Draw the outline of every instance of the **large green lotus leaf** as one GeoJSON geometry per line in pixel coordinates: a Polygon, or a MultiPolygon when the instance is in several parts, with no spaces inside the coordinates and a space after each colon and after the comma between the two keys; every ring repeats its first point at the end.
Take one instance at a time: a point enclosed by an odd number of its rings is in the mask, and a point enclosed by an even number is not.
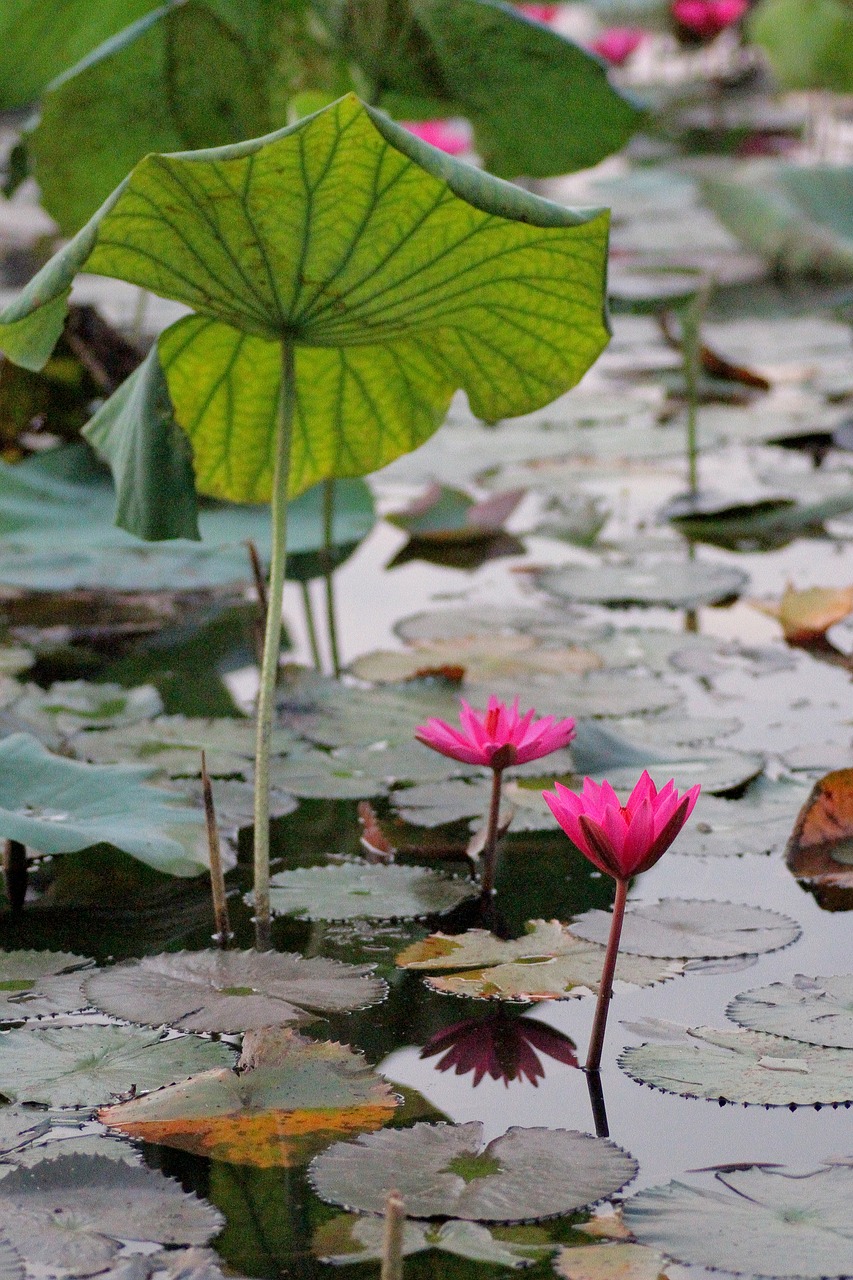
{"type": "Polygon", "coordinates": [[[286,870],[271,877],[270,902],[273,914],[288,914],[311,920],[340,920],[358,918],[412,919],[446,912],[477,893],[477,888],[469,881],[448,878],[423,867],[400,865],[372,865],[362,861],[352,861],[343,864],[286,870]]]}
{"type": "MultiPolygon", "coordinates": [[[[631,904],[626,911],[620,938],[620,950],[631,954],[675,958],[721,958],[764,953],[788,946],[801,935],[800,926],[784,915],[756,906],[706,900],[683,900],[668,898],[652,904],[631,904]]],[[[606,945],[613,916],[601,910],[592,910],[572,922],[572,932],[581,938],[606,945]]]]}
{"type": "Polygon", "coordinates": [[[750,579],[743,571],[727,566],[684,560],[619,566],[600,565],[593,567],[575,565],[546,570],[537,576],[538,584],[548,593],[573,602],[625,605],[635,604],[687,609],[720,602],[741,594],[750,579]]]}
{"type": "Polygon", "coordinates": [[[762,0],[749,14],[749,33],[752,40],[763,48],[781,85],[787,89],[827,89],[842,93],[853,92],[853,15],[844,0],[762,0]]]}
{"type": "Polygon", "coordinates": [[[17,1028],[0,1038],[0,1093],[13,1100],[53,1106],[94,1107],[135,1086],[140,1091],[158,1088],[188,1074],[211,1067],[233,1064],[233,1055],[226,1046],[187,1036],[162,1040],[157,1033],[128,1027],[87,1025],[56,1027],[46,1026],[17,1028]]]}
{"type": "Polygon", "coordinates": [[[71,953],[48,951],[19,950],[0,952],[0,1020],[18,1020],[48,1013],[69,1012],[84,1008],[87,1003],[80,986],[83,973],[92,962],[88,958],[71,953]]]}
{"type": "Polygon", "coordinates": [[[659,1044],[648,1043],[623,1050],[618,1063],[629,1076],[641,1083],[683,1096],[724,1102],[774,1106],[820,1105],[853,1101],[853,1050],[818,1047],[753,1030],[699,1028],[685,1029],[683,1041],[659,1044]]]}
{"type": "MultiPolygon", "coordinates": [[[[158,340],[159,359],[178,423],[190,440],[199,490],[235,501],[265,502],[272,492],[274,422],[281,380],[280,341],[287,336],[296,344],[294,441],[290,472],[293,496],[326,477],[364,474],[413,448],[436,430],[457,387],[465,388],[474,413],[489,420],[538,408],[578,381],[608,340],[602,289],[608,217],[601,211],[574,212],[540,199],[440,154],[351,95],[267,138],[213,151],[146,157],[76,236],[0,316],[0,344],[13,361],[40,367],[60,333],[69,286],[79,269],[126,279],[199,311],[167,329],[158,340]]],[[[150,395],[115,412],[108,401],[86,430],[117,471],[120,513],[124,496],[141,487],[147,495],[145,525],[158,529],[153,479],[143,465],[154,445],[128,446],[148,432],[147,411],[162,420],[162,380],[151,379],[150,395]]],[[[160,512],[183,491],[179,482],[162,488],[160,512]]],[[[194,532],[183,515],[169,534],[194,532]]]]}
{"type": "MultiPolygon", "coordinates": [[[[445,993],[483,998],[528,1001],[566,998],[598,991],[606,948],[574,937],[560,921],[529,921],[524,937],[506,942],[485,930],[475,928],[459,935],[434,934],[407,948],[395,958],[400,968],[432,972],[426,982],[434,989],[445,993]],[[436,971],[463,970],[448,976],[432,976],[436,971]]],[[[681,963],[634,956],[621,956],[616,967],[616,982],[647,986],[682,973],[681,963]]]]}
{"type": "Polygon", "coordinates": [[[625,1223],[637,1238],[681,1262],[742,1274],[779,1277],[848,1277],[853,1239],[853,1221],[849,1212],[853,1183],[853,1167],[837,1166],[804,1173],[754,1166],[717,1173],[717,1179],[727,1190],[697,1188],[674,1180],[665,1186],[646,1189],[626,1201],[623,1210],[625,1223]]]}
{"type": "Polygon", "coordinates": [[[378,1003],[384,998],[386,987],[383,981],[371,976],[373,965],[351,965],[319,957],[306,958],[294,953],[210,950],[150,956],[98,972],[85,986],[88,997],[95,1006],[115,1016],[154,1026],[167,1024],[186,1030],[239,1033],[260,1027],[305,1023],[325,1013],[349,1011],[378,1003]]]}
{"type": "Polygon", "coordinates": [[[200,814],[183,804],[180,796],[149,784],[152,769],[140,766],[96,766],[54,755],[28,734],[14,734],[0,741],[0,834],[45,854],[73,853],[105,842],[161,871],[182,876],[197,875],[209,865],[203,844],[204,828],[200,814]]]}
{"type": "MultiPolygon", "coordinates": [[[[541,1228],[521,1227],[491,1231],[478,1223],[452,1220],[439,1225],[407,1220],[403,1228],[402,1254],[407,1256],[431,1249],[475,1261],[517,1269],[527,1266],[547,1255],[553,1247],[541,1228]]],[[[316,1229],[312,1242],[313,1253],[322,1261],[339,1265],[382,1260],[384,1221],[376,1216],[341,1214],[316,1229]]]]}
{"type": "Polygon", "coordinates": [[[513,1128],[483,1148],[483,1124],[474,1122],[462,1125],[418,1124],[412,1128],[367,1135],[351,1143],[337,1143],[312,1161],[308,1177],[320,1198],[365,1212],[382,1213],[389,1186],[401,1191],[409,1217],[445,1216],[476,1221],[511,1222],[566,1214],[614,1193],[633,1177],[638,1165],[628,1153],[607,1140],[563,1129],[513,1128]]]}
{"type": "Polygon", "coordinates": [[[853,975],[847,975],[811,978],[796,974],[791,983],[774,983],[766,987],[739,994],[727,1008],[727,1015],[739,1024],[753,1030],[767,1032],[805,1043],[853,1050],[853,975]]]}
{"type": "Polygon", "coordinates": [[[703,197],[723,223],[744,245],[771,261],[779,272],[850,281],[853,276],[853,219],[850,214],[853,185],[853,166],[805,166],[761,161],[728,173],[707,176],[701,181],[703,197]]]}
{"type": "Polygon", "coordinates": [[[248,1032],[237,1069],[219,1068],[146,1095],[103,1108],[98,1118],[110,1127],[145,1141],[172,1146],[215,1159],[264,1167],[284,1167],[304,1163],[333,1139],[378,1128],[391,1118],[400,1101],[382,1079],[366,1064],[361,1054],[339,1043],[305,1040],[290,1029],[248,1032]]]}

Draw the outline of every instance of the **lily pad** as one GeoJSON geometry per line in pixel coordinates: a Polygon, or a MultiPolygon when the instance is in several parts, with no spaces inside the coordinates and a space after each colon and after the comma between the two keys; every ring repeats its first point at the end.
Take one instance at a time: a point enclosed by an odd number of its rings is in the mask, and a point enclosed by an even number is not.
{"type": "Polygon", "coordinates": [[[699,1028],[684,1029],[681,1041],[644,1045],[624,1049],[618,1064],[636,1081],[682,1096],[725,1102],[772,1106],[826,1105],[853,1101],[853,1050],[818,1047],[753,1030],[699,1028]]]}
{"type": "Polygon", "coordinates": [[[523,491],[517,490],[494,495],[485,500],[478,502],[462,491],[434,484],[403,511],[389,514],[386,519],[409,535],[412,540],[445,543],[464,543],[489,539],[499,532],[524,495],[523,491]]]}
{"type": "MultiPolygon", "coordinates": [[[[505,942],[482,928],[454,936],[437,933],[413,944],[397,956],[396,963],[401,968],[426,971],[463,970],[448,977],[428,976],[429,987],[444,993],[505,1000],[534,1001],[584,995],[598,991],[606,948],[577,938],[560,921],[528,921],[524,937],[505,942]]],[[[645,957],[624,956],[616,964],[616,981],[645,987],[683,973],[683,966],[676,962],[663,962],[645,957]]]]}
{"type": "Polygon", "coordinates": [[[581,603],[596,603],[614,606],[625,605],[663,606],[687,609],[718,603],[741,595],[749,581],[747,573],[731,567],[697,561],[675,561],[651,564],[616,566],[603,565],[595,567],[569,566],[547,570],[537,576],[537,583],[547,592],[560,598],[581,603]]]}
{"type": "Polygon", "coordinates": [[[425,671],[461,669],[469,680],[483,682],[495,677],[504,679],[537,674],[549,675],[580,674],[599,669],[604,665],[601,657],[591,649],[579,646],[564,646],[557,649],[538,646],[533,636],[509,635],[471,637],[420,644],[413,650],[379,650],[361,656],[351,666],[352,673],[362,679],[384,683],[417,678],[425,671]]]}
{"type": "Polygon", "coordinates": [[[62,739],[83,729],[117,727],[150,720],[162,711],[162,700],[153,685],[128,689],[109,683],[99,684],[78,680],[55,683],[47,691],[34,686],[28,687],[9,709],[14,717],[25,722],[41,738],[46,733],[62,739]]]}
{"type": "Polygon", "coordinates": [[[563,1247],[554,1262],[555,1272],[566,1280],[658,1280],[668,1274],[668,1263],[661,1253],[647,1246],[631,1243],[616,1242],[604,1244],[563,1247]]]}
{"type": "Polygon", "coordinates": [[[705,857],[740,856],[751,853],[764,854],[781,851],[789,838],[798,810],[808,792],[801,784],[785,781],[763,785],[763,778],[758,788],[749,790],[743,798],[736,800],[721,799],[701,793],[691,821],[680,833],[674,851],[678,853],[705,857]]]}
{"type": "Polygon", "coordinates": [[[853,974],[811,978],[796,974],[791,983],[774,983],[766,987],[739,994],[725,1011],[734,1022],[753,1030],[767,1032],[805,1043],[853,1050],[853,974]]]}
{"type": "Polygon", "coordinates": [[[273,914],[288,914],[311,920],[341,920],[359,918],[413,919],[449,911],[466,899],[476,895],[479,889],[470,881],[448,878],[423,867],[400,865],[372,865],[363,861],[351,861],[342,864],[287,870],[271,877],[270,902],[273,914]]]}
{"type": "Polygon", "coordinates": [[[161,871],[180,876],[196,875],[207,868],[207,853],[203,845],[204,829],[198,813],[181,803],[181,797],[148,784],[152,769],[134,766],[96,766],[50,754],[33,736],[15,733],[0,741],[0,834],[46,854],[73,853],[105,842],[161,871]]]}
{"type": "Polygon", "coordinates": [[[192,1037],[163,1038],[149,1031],[115,1026],[47,1026],[17,1028],[0,1038],[0,1093],[13,1101],[37,1103],[53,1107],[93,1107],[107,1102],[112,1094],[119,1094],[134,1088],[140,1091],[159,1088],[192,1072],[231,1063],[234,1057],[226,1046],[192,1037]]]}
{"type": "Polygon", "coordinates": [[[580,723],[570,750],[575,763],[574,772],[602,781],[605,777],[616,790],[632,788],[640,772],[646,769],[658,787],[673,779],[679,791],[700,782],[703,792],[718,793],[732,790],[755,778],[764,768],[763,756],[729,750],[665,747],[657,746],[651,725],[645,728],[645,739],[627,737],[597,723],[580,723]]]}
{"type": "Polygon", "coordinates": [[[405,821],[417,826],[434,827],[464,819],[483,819],[488,811],[490,788],[487,782],[477,778],[470,781],[455,779],[409,787],[395,792],[391,802],[396,811],[405,821]]]}
{"type": "Polygon", "coordinates": [[[68,1012],[85,1007],[87,1002],[80,987],[82,971],[93,963],[89,958],[63,952],[39,951],[0,952],[0,1019],[14,1020],[23,1019],[36,1014],[68,1012]]]}
{"type": "Polygon", "coordinates": [[[386,988],[383,981],[371,976],[372,965],[350,965],[320,957],[307,958],[294,953],[213,950],[155,955],[100,971],[84,987],[92,1003],[106,1012],[133,1022],[157,1026],[165,1024],[192,1031],[239,1033],[261,1027],[304,1023],[326,1013],[349,1011],[375,1004],[383,1000],[386,988]]]}
{"type": "Polygon", "coordinates": [[[716,1173],[717,1180],[726,1190],[698,1188],[679,1182],[643,1190],[626,1202],[623,1211],[626,1224],[638,1239],[685,1263],[763,1277],[836,1277],[849,1276],[853,1227],[848,1209],[853,1188],[853,1168],[835,1166],[804,1174],[755,1166],[716,1173]]]}
{"type": "Polygon", "coordinates": [[[376,689],[367,689],[344,685],[339,681],[303,672],[291,672],[281,685],[278,705],[280,722],[317,744],[328,747],[410,743],[414,726],[434,716],[453,721],[458,716],[458,695],[456,690],[440,681],[413,681],[376,689]]]}
{"type": "MultiPolygon", "coordinates": [[[[201,775],[201,752],[205,751],[209,775],[213,778],[248,777],[253,762],[255,729],[251,719],[237,717],[209,719],[170,715],[119,729],[80,734],[70,745],[79,756],[101,763],[136,760],[172,778],[195,778],[201,775]]],[[[283,754],[304,752],[306,748],[287,729],[274,730],[271,745],[273,759],[283,754]]]]}
{"type": "MultiPolygon", "coordinates": [[[[406,1219],[403,1229],[402,1253],[404,1257],[432,1249],[474,1261],[516,1269],[527,1266],[549,1254],[553,1247],[541,1227],[518,1227],[502,1232],[499,1228],[492,1231],[478,1223],[453,1220],[440,1224],[430,1224],[406,1219]]],[[[313,1237],[312,1250],[321,1261],[339,1265],[382,1259],[384,1223],[379,1217],[342,1214],[319,1227],[313,1237]]]]}
{"type": "Polygon", "coordinates": [[[20,1255],[11,1243],[0,1237],[0,1280],[24,1280],[25,1270],[23,1261],[20,1255]]]}
{"type": "Polygon", "coordinates": [[[361,1054],[337,1043],[306,1040],[289,1029],[276,1031],[268,1028],[247,1034],[237,1069],[219,1068],[134,1099],[101,1109],[98,1119],[130,1136],[234,1163],[278,1168],[305,1163],[333,1139],[378,1128],[391,1118],[399,1100],[388,1085],[366,1064],[361,1054]]]}
{"type": "MultiPolygon", "coordinates": [[[[619,950],[632,954],[669,958],[721,958],[764,953],[790,945],[801,935],[800,925],[784,915],[756,906],[706,900],[682,900],[669,898],[654,904],[631,904],[625,912],[619,950]]],[[[608,912],[593,909],[572,922],[572,933],[589,941],[607,944],[612,917],[608,912]]]]}
{"type": "Polygon", "coordinates": [[[419,1124],[407,1130],[387,1130],[347,1143],[337,1143],[312,1161],[309,1178],[320,1198],[365,1212],[382,1213],[388,1188],[400,1190],[409,1215],[416,1218],[447,1216],[476,1221],[511,1222],[562,1215],[616,1193],[636,1174],[637,1164],[625,1151],[606,1140],[564,1129],[510,1128],[506,1134],[483,1147],[483,1125],[476,1121],[465,1125],[419,1124]]]}

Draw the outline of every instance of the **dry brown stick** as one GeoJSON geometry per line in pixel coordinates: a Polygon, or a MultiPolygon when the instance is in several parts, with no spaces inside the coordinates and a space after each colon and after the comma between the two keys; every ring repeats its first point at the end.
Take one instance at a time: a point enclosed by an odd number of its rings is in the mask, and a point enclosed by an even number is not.
{"type": "Polygon", "coordinates": [[[227,948],[231,935],[222,862],[219,832],[216,818],[211,785],[206,762],[206,752],[201,751],[202,784],[209,853],[209,863],[215,924],[215,940],[221,949],[227,948]]]}
{"type": "Polygon", "coordinates": [[[6,892],[9,901],[11,914],[18,915],[22,911],[28,883],[28,869],[25,845],[15,840],[6,840],[3,852],[3,869],[6,892]]]}
{"type": "Polygon", "coordinates": [[[381,1280],[403,1280],[403,1251],[405,1220],[405,1206],[400,1192],[392,1189],[386,1197],[381,1266],[381,1280]]]}

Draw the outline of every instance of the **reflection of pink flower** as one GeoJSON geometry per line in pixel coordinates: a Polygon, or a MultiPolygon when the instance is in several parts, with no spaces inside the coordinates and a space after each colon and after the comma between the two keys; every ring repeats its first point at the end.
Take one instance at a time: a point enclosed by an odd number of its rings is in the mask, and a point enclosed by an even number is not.
{"type": "Polygon", "coordinates": [[[503,1011],[485,1018],[471,1019],[456,1023],[432,1036],[419,1054],[422,1059],[444,1054],[434,1066],[440,1071],[454,1070],[460,1076],[474,1071],[473,1084],[475,1088],[486,1075],[507,1085],[510,1081],[526,1079],[536,1087],[545,1074],[544,1067],[536,1051],[573,1067],[578,1067],[574,1044],[567,1036],[546,1024],[528,1017],[512,1017],[503,1011]]]}
{"type": "Polygon", "coordinates": [[[676,22],[693,34],[703,39],[711,39],[740,19],[748,9],[748,0],[672,0],[671,13],[676,22]]]}
{"type": "Polygon", "coordinates": [[[646,36],[646,31],[637,28],[617,27],[604,31],[592,44],[592,50],[612,65],[621,66],[643,41],[646,36]]]}
{"type": "Polygon", "coordinates": [[[469,140],[466,133],[444,120],[437,119],[417,122],[411,122],[403,121],[404,127],[423,141],[451,155],[457,155],[469,150],[469,140]]]}
{"type": "Polygon", "coordinates": [[[517,697],[510,708],[492,695],[485,713],[477,713],[462,699],[460,713],[461,731],[434,717],[415,730],[415,737],[429,747],[452,758],[469,764],[486,766],[498,770],[540,758],[566,746],[574,735],[574,720],[568,719],[556,722],[549,716],[534,721],[535,712],[532,708],[522,716],[519,712],[517,697]]]}
{"type": "Polygon", "coordinates": [[[560,10],[560,4],[543,4],[521,3],[516,6],[524,16],[547,25],[554,21],[560,10]]]}
{"type": "Polygon", "coordinates": [[[543,792],[544,797],[556,819],[572,841],[595,866],[618,881],[625,881],[653,866],[673,841],[687,820],[697,800],[700,788],[697,784],[680,797],[671,780],[658,792],[648,773],[644,771],[623,808],[608,781],[599,785],[588,778],[584,779],[582,794],[578,795],[559,783],[555,784],[557,793],[543,792]]]}

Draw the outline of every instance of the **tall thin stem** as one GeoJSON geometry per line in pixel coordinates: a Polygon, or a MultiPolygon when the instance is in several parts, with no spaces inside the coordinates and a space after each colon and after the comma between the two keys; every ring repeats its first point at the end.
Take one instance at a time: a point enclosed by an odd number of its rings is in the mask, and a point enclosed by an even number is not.
{"type": "Polygon", "coordinates": [[[682,350],[687,399],[687,444],[689,493],[695,496],[698,491],[698,423],[699,375],[702,358],[701,329],[710,294],[710,283],[706,280],[693,299],[685,308],[682,315],[682,350]]]}
{"type": "Polygon", "coordinates": [[[619,878],[616,882],[616,892],[610,931],[598,995],[585,1070],[589,1072],[598,1072],[601,1060],[609,1005],[612,995],[613,981],[628,891],[628,880],[619,878]]]}
{"type": "Polygon", "coordinates": [[[327,624],[333,673],[336,678],[340,676],[341,671],[334,603],[333,572],[333,531],[335,484],[334,479],[326,479],[323,484],[323,533],[324,539],[323,560],[325,591],[327,624]]]}
{"type": "Polygon", "coordinates": [[[276,432],[272,501],[272,549],[266,623],[257,710],[254,822],[254,900],[257,950],[269,950],[271,945],[269,882],[270,807],[269,800],[270,772],[270,752],[281,641],[283,599],[286,559],[288,490],[295,394],[295,354],[292,342],[285,338],[282,343],[282,380],[276,432]]]}
{"type": "Polygon", "coordinates": [[[481,897],[484,903],[490,900],[494,891],[496,864],[496,850],[502,783],[502,769],[493,767],[492,785],[486,837],[482,854],[483,862],[483,869],[481,885],[481,897]]]}
{"type": "Polygon", "coordinates": [[[384,1226],[382,1248],[380,1280],[403,1280],[403,1254],[405,1222],[405,1206],[399,1191],[390,1190],[386,1198],[384,1226]]]}
{"type": "Polygon", "coordinates": [[[300,584],[303,606],[303,610],[313,665],[318,672],[322,672],[322,661],[320,653],[317,632],[310,595],[309,584],[303,580],[300,584]]]}
{"type": "Polygon", "coordinates": [[[215,940],[220,949],[227,948],[231,935],[220,844],[220,839],[211,785],[206,762],[206,752],[201,750],[202,785],[209,854],[209,864],[215,924],[215,940]]]}

